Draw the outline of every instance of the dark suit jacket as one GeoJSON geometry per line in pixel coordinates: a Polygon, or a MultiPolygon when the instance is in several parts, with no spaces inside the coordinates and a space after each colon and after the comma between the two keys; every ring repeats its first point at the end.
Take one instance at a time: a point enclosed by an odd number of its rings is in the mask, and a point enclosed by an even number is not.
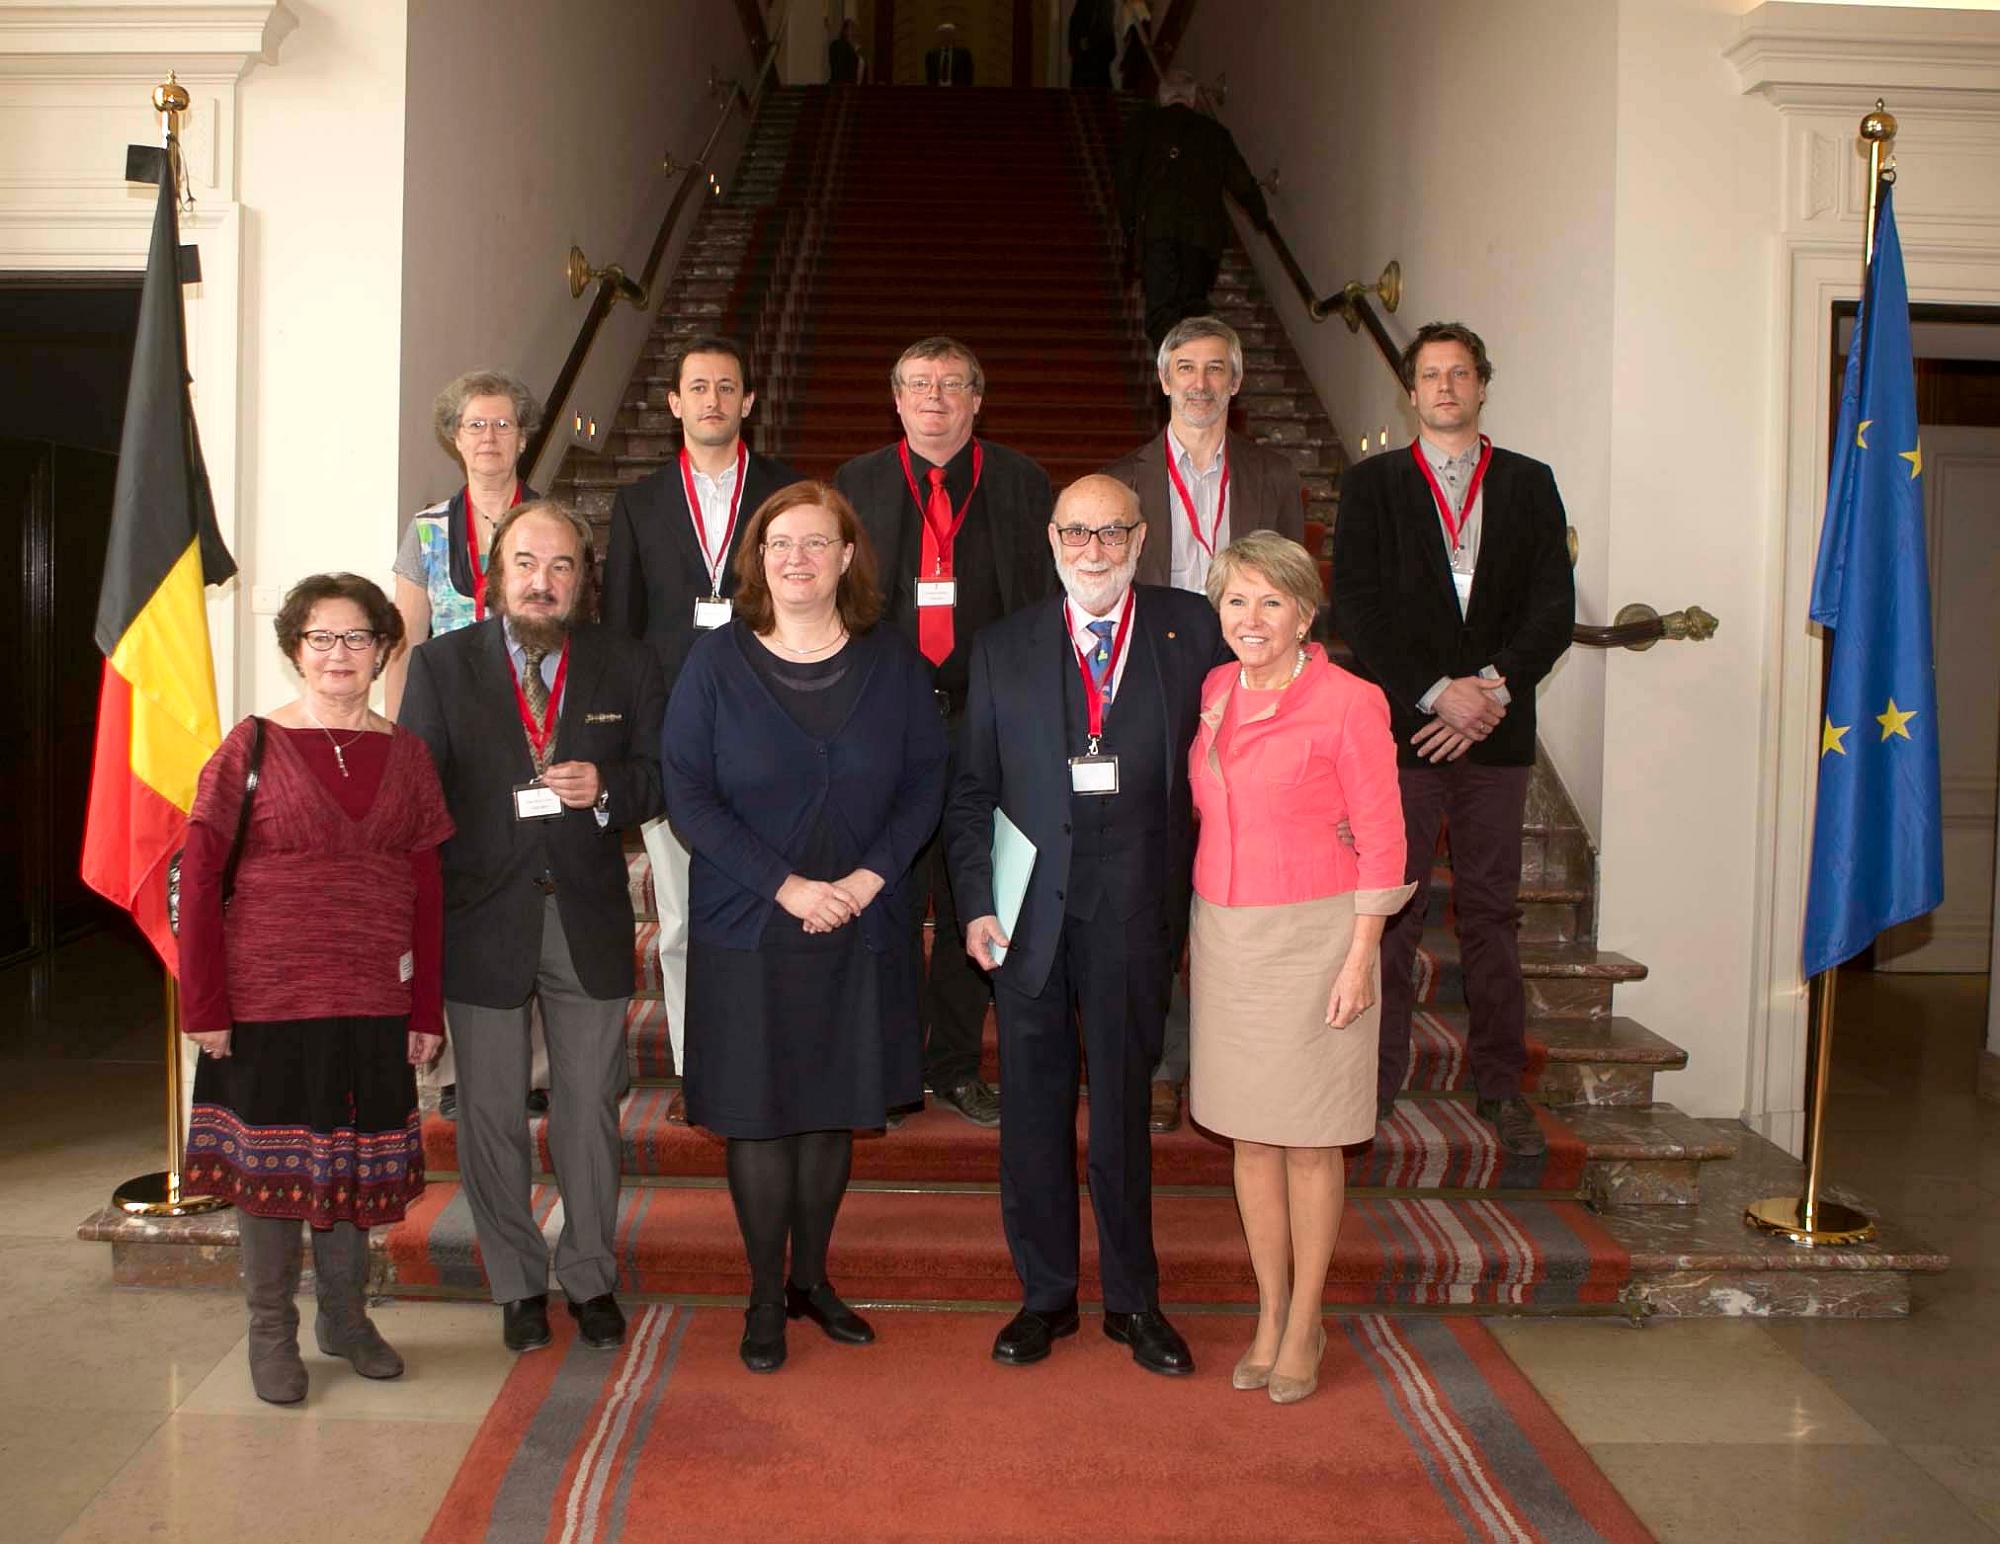
{"type": "Polygon", "coordinates": [[[740,621],[697,640],[669,704],[661,745],[668,811],[692,852],[690,925],[693,938],[725,948],[756,949],[776,898],[822,814],[828,814],[851,834],[862,853],[860,865],[884,877],[884,890],[862,916],[863,939],[876,953],[901,950],[914,935],[909,869],[935,829],[944,794],[948,742],[932,693],[928,663],[894,629],[878,626],[848,642],[847,651],[865,675],[855,707],[837,735],[822,742],[807,736],[744,657],[740,621]]]}
{"type": "Polygon", "coordinates": [[[924,56],[924,63],[926,84],[934,86],[941,84],[947,52],[951,57],[951,86],[971,86],[974,82],[973,57],[969,48],[962,45],[929,49],[924,56]]]}
{"type": "MultiPolygon", "coordinates": [[[[677,460],[636,483],[620,489],[615,498],[603,570],[600,617],[607,626],[653,645],[667,688],[671,689],[697,633],[693,624],[693,601],[710,593],[705,559],[694,529],[677,460]]],[[[747,458],[737,524],[724,559],[720,592],[727,597],[735,592],[734,562],[752,514],[766,498],[801,478],[790,466],[752,451],[747,458]]]]}
{"type": "MultiPolygon", "coordinates": [[[[1305,539],[1301,481],[1295,466],[1280,453],[1232,430],[1226,437],[1229,478],[1229,532],[1232,539],[1259,529],[1273,530],[1300,543],[1305,539]]],[[[1164,434],[1155,434],[1133,451],[1104,469],[1106,473],[1136,491],[1148,531],[1136,578],[1141,584],[1169,584],[1174,530],[1187,519],[1167,473],[1164,434]]]]}
{"type": "Polygon", "coordinates": [[[551,820],[516,820],[511,790],[535,775],[519,712],[501,618],[491,618],[418,645],[412,655],[399,721],[426,741],[457,832],[440,850],[445,896],[444,988],[446,999],[499,1008],[519,1006],[532,989],[540,953],[545,895],[535,882],[545,871],[554,875],[560,915],[579,979],[591,997],[614,1000],[633,992],[633,923],[620,831],[661,813],[658,745],[665,695],[656,660],[645,646],[603,627],[583,624],[575,628],[558,720],[555,759],[592,761],[609,791],[609,825],[601,827],[591,810],[567,809],[551,820]]]}
{"type": "MultiPolygon", "coordinates": [[[[1010,448],[982,439],[982,476],[958,540],[989,540],[1000,585],[1003,615],[1056,592],[1057,583],[1046,531],[1055,500],[1049,478],[1039,464],[1010,448]]],[[[918,636],[914,582],[921,555],[923,519],[911,496],[896,442],[848,461],[835,473],[834,486],[852,501],[874,548],[886,617],[914,644],[918,636]]]]}
{"type": "Polygon", "coordinates": [[[1179,105],[1149,108],[1126,128],[1116,174],[1121,218],[1127,235],[1135,241],[1176,240],[1217,256],[1225,249],[1232,231],[1222,202],[1225,191],[1235,199],[1258,230],[1270,225],[1264,196],[1226,126],[1193,108],[1179,105]]]}
{"type": "MultiPolygon", "coordinates": [[[[1069,727],[1064,684],[1078,669],[1060,598],[1052,598],[983,630],[974,644],[970,690],[943,824],[953,891],[960,917],[968,921],[995,912],[991,855],[993,811],[1001,807],[1038,850],[1030,884],[1000,972],[1015,989],[1033,995],[1045,986],[1062,928],[1072,847],[1069,727]]],[[[1137,586],[1126,671],[1155,670],[1167,717],[1168,880],[1158,899],[1175,959],[1185,936],[1191,892],[1193,826],[1186,761],[1198,724],[1202,685],[1209,670],[1228,657],[1214,612],[1202,597],[1167,587],[1137,586]]]]}
{"type": "Polygon", "coordinates": [[[1471,676],[1490,663],[1506,680],[1511,701],[1499,726],[1466,754],[1481,765],[1531,765],[1535,757],[1535,688],[1570,644],[1574,615],[1574,588],[1566,541],[1566,515],[1549,466],[1496,446],[1483,487],[1483,526],[1469,610],[1461,619],[1435,500],[1407,445],[1352,464],[1343,475],[1333,553],[1334,631],[1352,647],[1363,672],[1386,691],[1402,764],[1419,762],[1409,740],[1427,720],[1416,704],[1440,677],[1471,676]]]}

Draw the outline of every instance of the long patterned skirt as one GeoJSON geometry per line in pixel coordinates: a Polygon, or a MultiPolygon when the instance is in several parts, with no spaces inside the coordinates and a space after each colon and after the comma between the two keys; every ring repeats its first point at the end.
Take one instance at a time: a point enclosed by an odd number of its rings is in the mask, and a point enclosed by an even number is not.
{"type": "Polygon", "coordinates": [[[399,1221],[425,1184],[414,1070],[407,1060],[407,1016],[237,1023],[229,1057],[199,1057],[182,1184],[185,1193],[221,1196],[252,1216],[305,1219],[320,1228],[342,1220],[364,1228],[399,1221]]]}

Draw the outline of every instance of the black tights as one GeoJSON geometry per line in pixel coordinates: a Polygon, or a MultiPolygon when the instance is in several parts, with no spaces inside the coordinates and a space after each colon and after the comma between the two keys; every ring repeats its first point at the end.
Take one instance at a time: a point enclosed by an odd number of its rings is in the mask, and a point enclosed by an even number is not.
{"type": "Polygon", "coordinates": [[[786,1246],[789,1237],[791,1256],[790,1281],[808,1291],[826,1281],[826,1257],[833,1224],[849,1178],[852,1156],[852,1131],[843,1129],[806,1132],[772,1139],[728,1138],[726,1156],[728,1182],[752,1275],[751,1303],[781,1303],[786,1276],[786,1246]]]}

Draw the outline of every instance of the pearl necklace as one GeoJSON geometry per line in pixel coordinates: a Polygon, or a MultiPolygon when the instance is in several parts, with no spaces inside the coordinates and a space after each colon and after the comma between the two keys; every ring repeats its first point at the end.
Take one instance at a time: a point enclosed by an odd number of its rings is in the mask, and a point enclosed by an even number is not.
{"type": "Polygon", "coordinates": [[[349,770],[344,757],[344,749],[353,746],[367,731],[366,724],[356,731],[347,742],[336,741],[331,730],[319,720],[308,705],[301,698],[301,710],[314,726],[320,728],[332,748],[340,775],[344,780],[350,776],[349,770]]]}
{"type": "Polygon", "coordinates": [[[1282,691],[1295,681],[1302,671],[1308,657],[1302,646],[1297,652],[1293,668],[1287,680],[1274,688],[1265,688],[1253,687],[1248,679],[1246,667],[1239,665],[1239,684],[1243,690],[1271,690],[1282,691]]]}

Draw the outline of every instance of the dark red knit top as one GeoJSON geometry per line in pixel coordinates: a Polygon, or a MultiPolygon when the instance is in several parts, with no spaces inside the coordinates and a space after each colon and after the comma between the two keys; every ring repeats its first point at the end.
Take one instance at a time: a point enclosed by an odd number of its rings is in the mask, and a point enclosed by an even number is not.
{"type": "Polygon", "coordinates": [[[325,732],[267,725],[261,777],[228,911],[221,905],[220,882],[241,801],[251,733],[248,719],[234,728],[201,773],[182,863],[180,956],[184,1027],[205,1032],[245,1022],[409,1014],[412,1030],[441,1033],[442,892],[436,849],[454,830],[427,750],[420,739],[398,727],[392,734],[337,732],[349,774],[343,779],[325,732]]]}

